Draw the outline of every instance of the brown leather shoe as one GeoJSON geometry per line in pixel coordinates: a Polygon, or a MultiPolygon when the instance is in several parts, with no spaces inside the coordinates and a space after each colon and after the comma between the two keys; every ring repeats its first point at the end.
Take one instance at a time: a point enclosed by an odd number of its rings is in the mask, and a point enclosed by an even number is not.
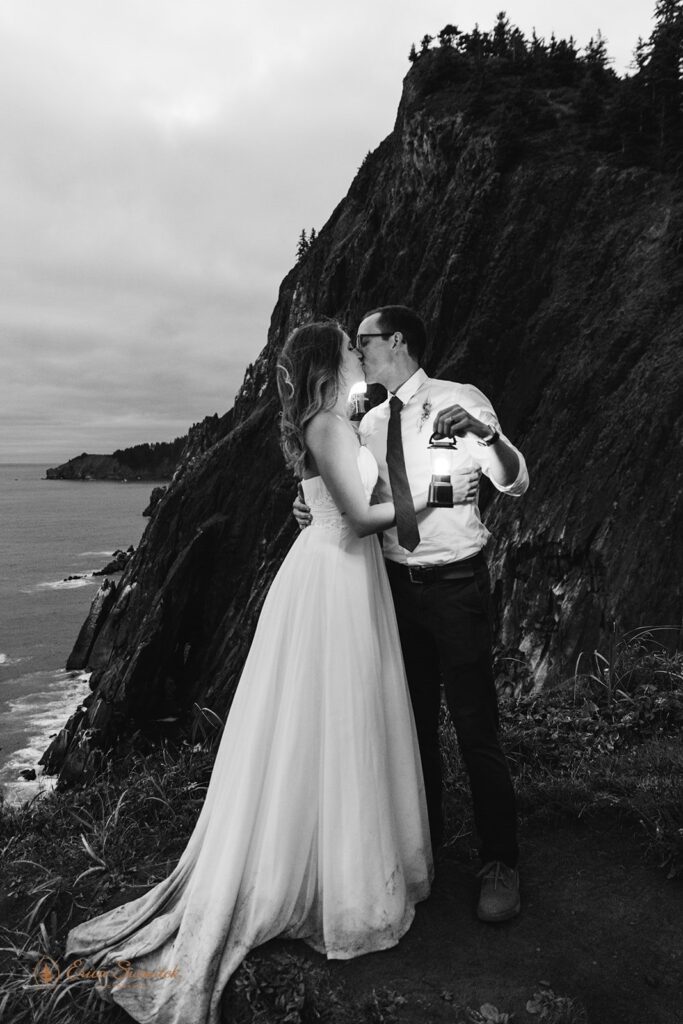
{"type": "Polygon", "coordinates": [[[517,870],[509,867],[501,861],[488,862],[476,876],[482,878],[480,897],[477,909],[477,915],[480,920],[493,923],[507,920],[517,915],[520,910],[519,875],[517,870]]]}

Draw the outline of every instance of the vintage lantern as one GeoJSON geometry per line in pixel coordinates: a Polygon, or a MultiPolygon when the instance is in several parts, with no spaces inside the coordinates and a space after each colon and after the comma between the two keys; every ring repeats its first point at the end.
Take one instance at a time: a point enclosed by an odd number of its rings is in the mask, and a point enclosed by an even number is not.
{"type": "Polygon", "coordinates": [[[367,386],[366,382],[361,382],[354,385],[351,389],[349,396],[349,403],[350,419],[353,421],[360,421],[363,417],[367,409],[366,394],[367,386]]]}
{"type": "Polygon", "coordinates": [[[457,445],[455,438],[445,437],[432,434],[428,445],[430,455],[432,474],[427,503],[428,507],[447,508],[453,507],[453,493],[451,477],[454,465],[454,459],[457,445]]]}

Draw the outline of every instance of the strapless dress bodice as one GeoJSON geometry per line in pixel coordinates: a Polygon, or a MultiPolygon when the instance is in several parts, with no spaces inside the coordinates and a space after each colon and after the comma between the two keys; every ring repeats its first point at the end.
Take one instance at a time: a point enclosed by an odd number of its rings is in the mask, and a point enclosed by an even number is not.
{"type": "MultiPolygon", "coordinates": [[[[321,476],[316,476],[302,481],[305,500],[311,511],[312,517],[312,526],[335,529],[343,528],[346,524],[342,514],[335,503],[321,476]]],[[[357,458],[358,467],[365,493],[369,502],[379,474],[375,458],[366,446],[359,446],[357,458]]]]}

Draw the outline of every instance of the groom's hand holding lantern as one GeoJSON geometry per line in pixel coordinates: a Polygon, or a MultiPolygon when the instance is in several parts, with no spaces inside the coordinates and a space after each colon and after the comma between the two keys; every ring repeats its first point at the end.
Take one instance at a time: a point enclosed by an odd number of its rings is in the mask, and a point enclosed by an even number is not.
{"type": "Polygon", "coordinates": [[[502,487],[510,487],[518,477],[520,465],[517,453],[500,434],[497,428],[476,418],[462,406],[456,404],[445,409],[438,413],[434,420],[433,429],[435,437],[463,437],[467,434],[474,435],[479,445],[486,449],[489,475],[502,487]]]}
{"type": "Polygon", "coordinates": [[[480,470],[456,465],[454,457],[457,449],[455,442],[445,438],[440,441],[437,435],[433,433],[428,446],[432,472],[427,507],[448,508],[457,505],[477,502],[480,470]]]}
{"type": "Polygon", "coordinates": [[[453,405],[439,412],[434,420],[433,429],[434,433],[437,437],[446,437],[463,436],[467,433],[475,434],[478,439],[488,446],[495,444],[500,438],[498,431],[493,429],[487,424],[476,418],[460,405],[453,405]]]}

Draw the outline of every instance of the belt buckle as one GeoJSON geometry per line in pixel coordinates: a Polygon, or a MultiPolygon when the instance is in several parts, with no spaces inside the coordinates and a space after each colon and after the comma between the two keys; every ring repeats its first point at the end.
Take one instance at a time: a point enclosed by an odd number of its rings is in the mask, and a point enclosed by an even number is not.
{"type": "Polygon", "coordinates": [[[433,578],[434,573],[429,565],[407,565],[408,573],[411,583],[429,583],[430,578],[433,578]]]}

